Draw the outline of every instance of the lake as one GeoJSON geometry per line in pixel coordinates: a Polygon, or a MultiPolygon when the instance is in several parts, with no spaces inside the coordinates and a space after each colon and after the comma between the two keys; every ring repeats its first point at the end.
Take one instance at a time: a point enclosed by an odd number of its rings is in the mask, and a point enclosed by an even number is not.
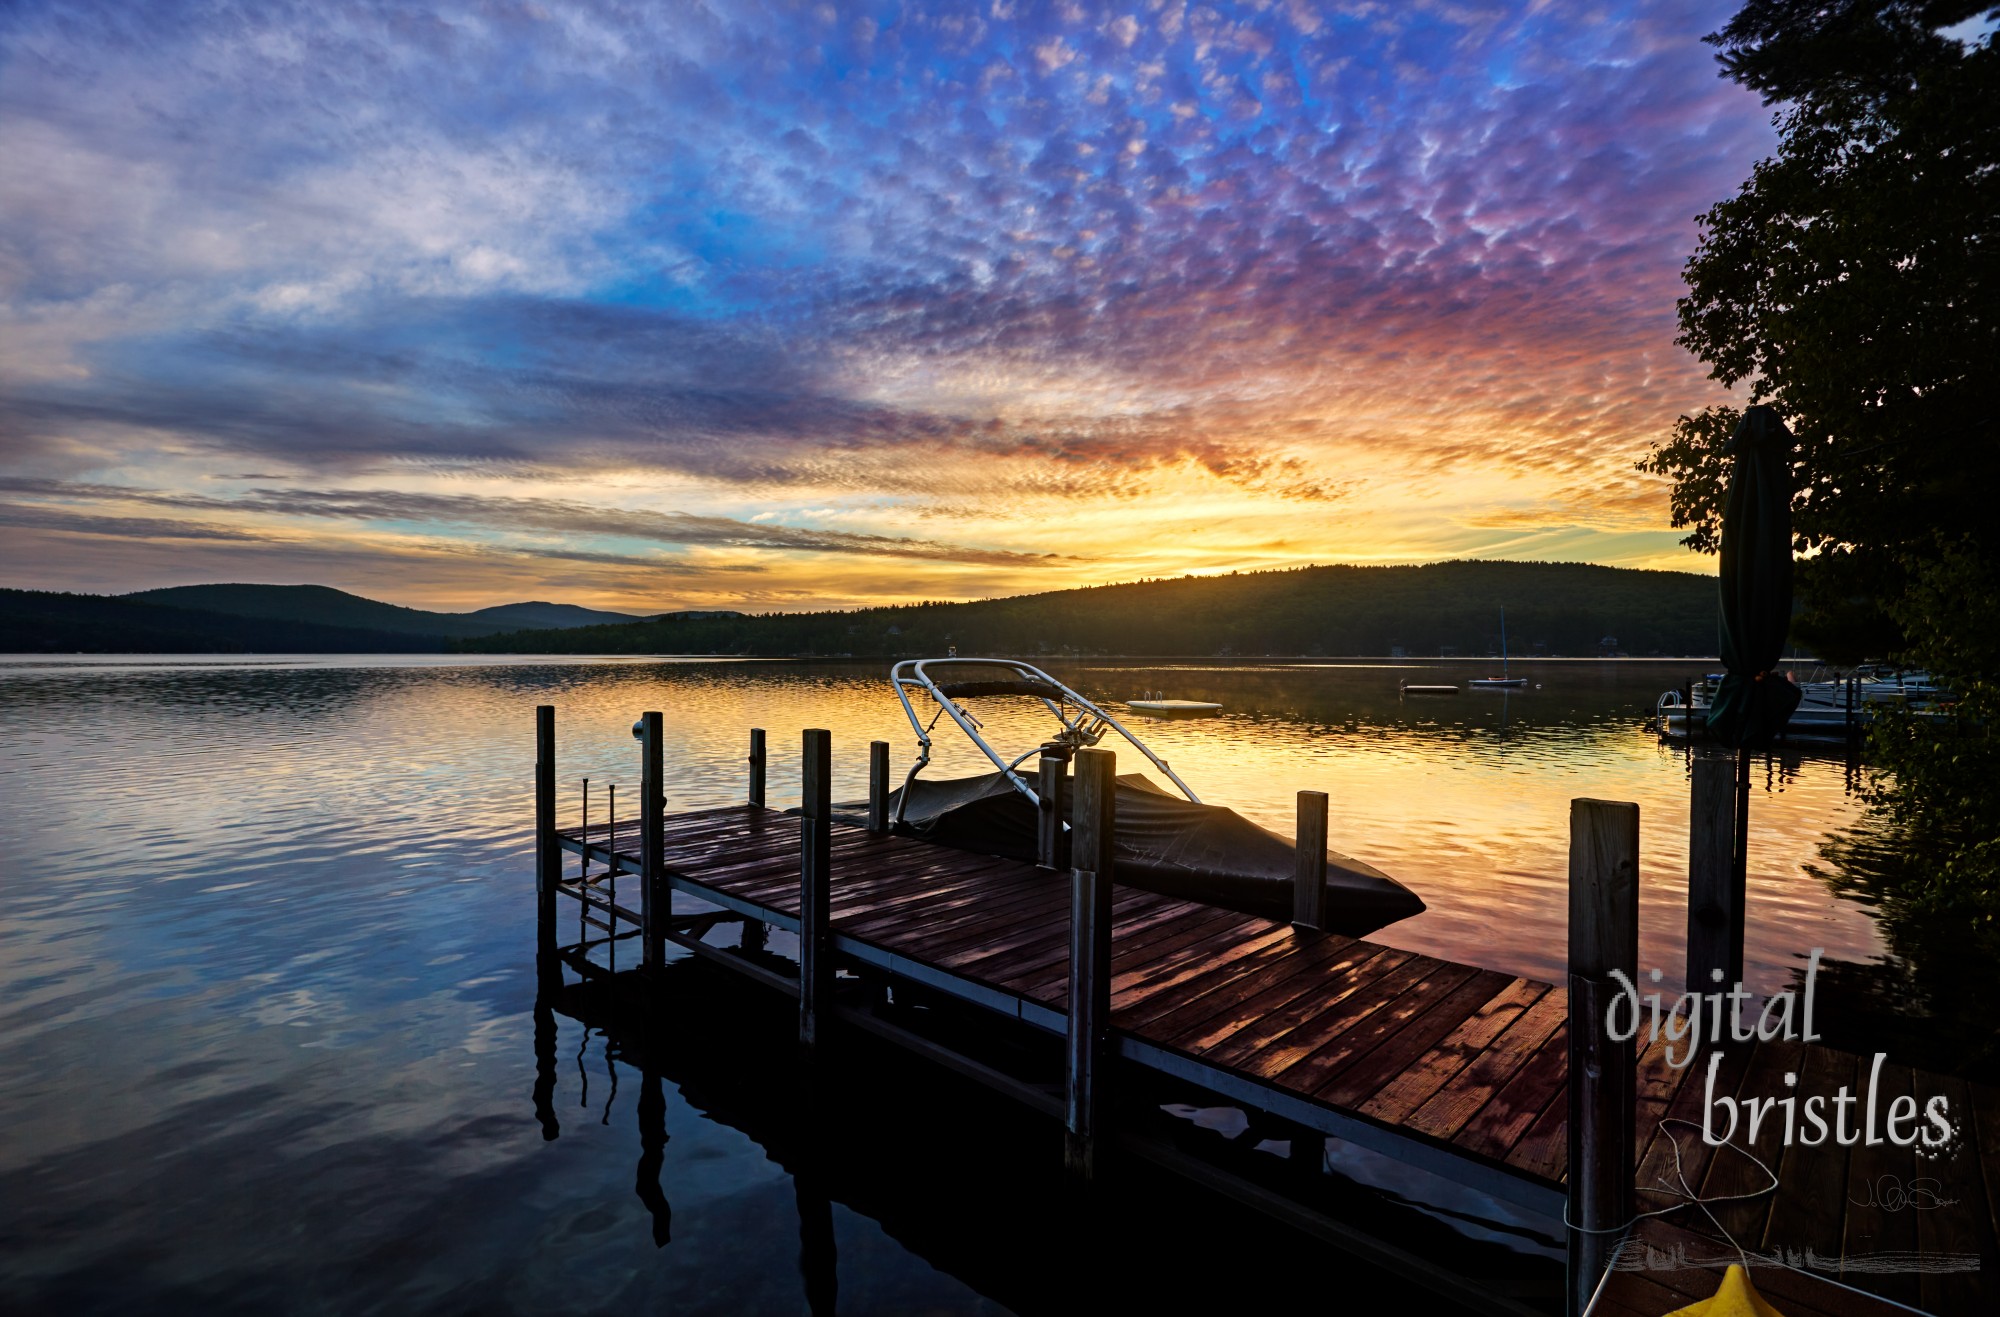
{"type": "MultiPolygon", "coordinates": [[[[783,1095],[784,1013],[696,964],[671,967],[691,1016],[663,1078],[644,1079],[607,1040],[565,1020],[536,1024],[529,838],[534,704],[558,707],[561,821],[576,820],[582,779],[638,794],[633,719],[645,708],[665,713],[669,812],[741,799],[748,727],[769,729],[773,804],[796,802],[799,729],[832,730],[836,797],[865,795],[866,742],[890,740],[899,779],[915,743],[879,665],[606,659],[21,656],[0,665],[0,1307],[10,1311],[619,1311],[670,1303],[679,1311],[1003,1311],[1052,1307],[1062,1252],[1047,1245],[1046,1199],[1060,1190],[1056,1131],[920,1066],[902,1084],[842,1094],[832,1133],[810,1134],[783,1095]],[[635,1164],[651,1137],[663,1195],[635,1193],[635,1164]],[[553,1134],[534,1104],[539,1042],[544,1082],[554,1055],[553,1134]]],[[[1216,718],[1133,723],[1201,796],[1289,834],[1298,789],[1330,794],[1332,846],[1395,875],[1430,905],[1377,940],[1545,980],[1563,971],[1568,801],[1581,795],[1638,802],[1642,821],[1641,963],[1679,980],[1684,923],[1688,756],[1640,730],[1655,697],[1700,665],[1630,661],[1517,663],[1531,690],[1399,698],[1398,683],[1475,671],[1404,664],[1140,664],[1066,660],[1047,666],[1088,695],[1118,701],[1149,691],[1225,704],[1216,718]]],[[[1810,949],[1862,964],[1884,954],[1872,913],[1809,872],[1823,836],[1858,816],[1854,768],[1837,754],[1759,759],[1754,783],[1746,979],[1760,992],[1786,986],[1810,949]]],[[[1174,1303],[1230,1294],[1241,1254],[1275,1229],[1178,1187],[1135,1178],[1120,1192],[1121,1296],[1174,1303]]],[[[946,726],[932,774],[975,771],[981,764],[946,726]]],[[[995,739],[1033,729],[1001,716],[995,739]]]]}

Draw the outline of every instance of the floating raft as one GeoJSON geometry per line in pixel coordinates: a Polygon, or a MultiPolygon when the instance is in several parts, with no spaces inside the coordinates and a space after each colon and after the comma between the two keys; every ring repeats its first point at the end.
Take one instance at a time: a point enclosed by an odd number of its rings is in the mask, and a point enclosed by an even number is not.
{"type": "Polygon", "coordinates": [[[1126,707],[1137,712],[1158,716],[1192,716],[1219,712],[1223,707],[1221,703],[1174,699],[1142,699],[1126,701],[1126,707]]]}

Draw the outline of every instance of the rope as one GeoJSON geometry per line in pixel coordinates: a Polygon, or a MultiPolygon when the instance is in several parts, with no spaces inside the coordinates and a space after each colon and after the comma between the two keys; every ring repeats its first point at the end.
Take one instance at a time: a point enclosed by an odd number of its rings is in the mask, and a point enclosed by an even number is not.
{"type": "Polygon", "coordinates": [[[1656,1188],[1635,1189],[1635,1192],[1677,1194],[1680,1200],[1660,1209],[1636,1213],[1622,1224],[1606,1228],[1585,1228],[1569,1220],[1569,1204],[1565,1202],[1561,1218],[1565,1227],[1583,1234],[1600,1235],[1621,1233],[1642,1220],[1668,1214],[1690,1204],[1700,1207],[1720,1235],[1737,1253],[1746,1271],[1751,1266],[1747,1252],[1731,1233],[1724,1227],[1711,1209],[1712,1205],[1751,1200],[1774,1192],[1779,1186],[1778,1177],[1768,1164],[1748,1149],[1729,1144],[1720,1145],[1734,1148],[1763,1171],[1770,1181],[1767,1186],[1748,1193],[1702,1198],[1688,1184],[1679,1141],[1668,1127],[1679,1124],[1690,1129],[1700,1128],[1694,1122],[1681,1118],[1661,1117],[1655,1125],[1672,1143],[1674,1158],[1674,1177],[1680,1187],[1677,1192],[1671,1184],[1656,1188]]]}

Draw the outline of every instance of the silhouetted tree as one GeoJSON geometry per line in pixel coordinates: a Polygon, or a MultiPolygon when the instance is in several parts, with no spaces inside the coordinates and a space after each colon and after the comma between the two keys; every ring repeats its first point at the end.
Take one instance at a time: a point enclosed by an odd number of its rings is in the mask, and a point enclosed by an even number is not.
{"type": "MultiPolygon", "coordinates": [[[[2000,57],[1991,32],[2000,6],[1903,0],[1753,0],[1713,36],[1725,74],[1781,106],[1777,154],[1757,165],[1739,192],[1701,216],[1702,240],[1687,266],[1678,340],[1712,368],[1713,377],[1781,410],[1797,441],[1792,460],[1801,608],[1794,634],[1831,659],[1894,658],[1932,670],[1961,696],[1954,718],[1887,721],[1875,742],[1889,776],[1878,785],[1877,803],[1929,857],[1940,900],[1977,895],[1990,919],[2000,908],[2000,628],[1991,620],[2000,596],[2000,453],[1993,430],[2000,397],[2000,57]]],[[[1673,478],[1672,515],[1695,549],[1714,551],[1736,407],[1720,406],[1683,418],[1641,466],[1673,478]]]]}

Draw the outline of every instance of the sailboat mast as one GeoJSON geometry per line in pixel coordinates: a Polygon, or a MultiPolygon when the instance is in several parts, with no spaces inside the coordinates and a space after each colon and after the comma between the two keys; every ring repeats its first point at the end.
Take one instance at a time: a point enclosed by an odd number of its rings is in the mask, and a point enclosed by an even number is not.
{"type": "Polygon", "coordinates": [[[1505,622],[1504,605],[1500,611],[1503,656],[1503,680],[1508,677],[1508,651],[1505,622]]]}

